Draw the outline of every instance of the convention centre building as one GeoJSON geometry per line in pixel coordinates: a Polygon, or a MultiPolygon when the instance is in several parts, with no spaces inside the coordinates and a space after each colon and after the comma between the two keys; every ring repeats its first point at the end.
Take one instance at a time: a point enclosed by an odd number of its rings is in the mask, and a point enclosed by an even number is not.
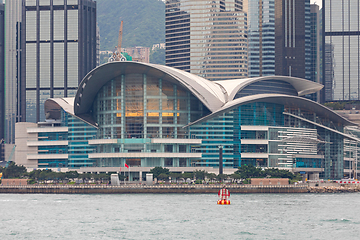
{"type": "Polygon", "coordinates": [[[211,81],[178,69],[160,65],[132,62],[111,62],[97,67],[86,75],[80,84],[74,98],[52,98],[45,101],[46,121],[37,123],[16,123],[15,161],[30,169],[43,168],[66,170],[76,169],[81,172],[128,171],[131,180],[141,180],[154,166],[162,166],[178,172],[201,170],[218,173],[219,169],[219,150],[222,149],[224,173],[231,173],[244,164],[268,168],[279,168],[302,173],[309,179],[339,179],[357,169],[357,147],[360,139],[346,130],[354,124],[328,108],[303,96],[322,90],[323,85],[303,79],[286,76],[271,76],[233,80],[211,81]],[[131,167],[125,169],[125,164],[131,167]]]}

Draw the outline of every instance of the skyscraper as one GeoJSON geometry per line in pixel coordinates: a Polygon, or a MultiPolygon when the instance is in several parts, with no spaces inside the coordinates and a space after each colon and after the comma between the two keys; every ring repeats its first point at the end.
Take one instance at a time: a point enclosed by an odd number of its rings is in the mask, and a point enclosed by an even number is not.
{"type": "Polygon", "coordinates": [[[4,57],[5,49],[5,45],[4,47],[5,40],[4,31],[5,27],[4,10],[4,4],[0,2],[0,161],[4,161],[3,142],[5,135],[5,86],[4,63],[5,55],[4,57]]]}
{"type": "Polygon", "coordinates": [[[275,75],[275,2],[267,0],[263,1],[255,0],[245,0],[247,8],[246,8],[248,19],[248,55],[249,77],[275,75]]]}
{"type": "Polygon", "coordinates": [[[249,49],[249,77],[272,75],[276,75],[291,76],[309,79],[311,78],[310,69],[310,60],[311,38],[310,33],[311,29],[310,20],[310,0],[301,1],[289,0],[246,0],[246,3],[248,15],[249,49]]]}
{"type": "Polygon", "coordinates": [[[216,80],[240,78],[247,77],[247,47],[246,14],[243,10],[242,1],[238,0],[217,1],[195,0],[167,0],[166,5],[165,21],[166,27],[166,65],[190,72],[210,80],[216,80]]]}
{"type": "MultiPolygon", "coordinates": [[[[311,21],[310,19],[311,29],[310,34],[311,38],[310,59],[310,78],[309,80],[320,83],[320,40],[321,42],[320,35],[320,17],[319,6],[315,4],[311,4],[310,13],[311,21]]],[[[315,101],[320,101],[320,97],[319,92],[317,93],[312,94],[311,99],[315,101]]]]}
{"type": "Polygon", "coordinates": [[[43,107],[45,100],[50,97],[67,97],[75,94],[79,81],[92,69],[96,66],[96,2],[91,0],[16,0],[9,3],[7,17],[7,28],[10,40],[7,44],[10,52],[8,58],[10,63],[7,67],[9,74],[6,79],[7,83],[7,116],[9,129],[8,138],[13,142],[13,131],[14,123],[18,121],[36,122],[43,121],[45,117],[43,107]]]}
{"type": "Polygon", "coordinates": [[[360,100],[360,13],[360,0],[323,0],[322,4],[323,8],[323,54],[323,71],[325,90],[325,101],[360,100]]]}

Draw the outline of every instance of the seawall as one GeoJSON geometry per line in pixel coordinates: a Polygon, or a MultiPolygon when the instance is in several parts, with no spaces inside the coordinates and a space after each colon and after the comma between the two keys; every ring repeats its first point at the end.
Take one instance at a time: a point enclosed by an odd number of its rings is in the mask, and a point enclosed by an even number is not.
{"type": "MultiPolygon", "coordinates": [[[[0,186],[0,193],[34,194],[139,194],[143,193],[164,194],[174,193],[191,194],[212,194],[216,193],[217,194],[222,185],[155,185],[151,186],[143,185],[125,185],[120,186],[102,185],[27,185],[25,186],[0,186]]],[[[237,193],[307,193],[308,189],[306,185],[300,185],[296,186],[292,185],[276,186],[265,186],[243,185],[230,185],[226,187],[232,194],[237,193]]]]}

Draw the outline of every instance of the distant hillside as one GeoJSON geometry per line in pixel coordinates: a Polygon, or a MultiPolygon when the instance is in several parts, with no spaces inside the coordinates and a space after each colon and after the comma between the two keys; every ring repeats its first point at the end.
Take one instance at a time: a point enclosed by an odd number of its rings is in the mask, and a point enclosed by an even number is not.
{"type": "Polygon", "coordinates": [[[137,46],[150,47],[154,44],[165,42],[165,21],[164,17],[165,11],[165,6],[164,2],[157,0],[97,0],[97,20],[100,30],[100,51],[113,50],[117,44],[121,19],[124,22],[123,29],[122,47],[133,47],[137,46]]]}

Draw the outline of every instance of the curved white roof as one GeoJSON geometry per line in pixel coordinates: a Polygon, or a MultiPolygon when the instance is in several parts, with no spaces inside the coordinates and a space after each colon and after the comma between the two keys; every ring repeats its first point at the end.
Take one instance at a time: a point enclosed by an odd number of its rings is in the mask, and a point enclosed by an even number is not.
{"type": "Polygon", "coordinates": [[[89,111],[97,93],[107,82],[122,74],[129,74],[133,73],[140,74],[145,74],[166,80],[178,83],[187,89],[195,95],[210,111],[214,111],[222,106],[226,103],[227,95],[223,93],[223,88],[217,84],[192,74],[173,68],[167,67],[162,65],[134,62],[112,62],[101,65],[87,74],[79,85],[79,88],[75,97],[75,103],[74,110],[75,114],[83,114],[89,111]]]}
{"type": "Polygon", "coordinates": [[[299,96],[316,92],[322,89],[323,85],[303,79],[285,76],[270,76],[232,80],[226,80],[213,82],[181,70],[161,65],[133,62],[114,62],[104,64],[94,69],[86,75],[80,84],[77,92],[75,98],[62,98],[48,99],[45,103],[46,119],[58,117],[59,113],[60,107],[70,114],[77,117],[90,124],[97,127],[96,123],[92,118],[90,111],[94,100],[99,90],[109,81],[123,74],[143,74],[179,84],[194,94],[212,113],[205,117],[194,122],[191,125],[205,120],[221,114],[237,106],[253,102],[260,101],[270,102],[282,104],[292,104],[307,109],[311,109],[319,114],[335,121],[341,122],[347,125],[353,125],[352,123],[329,109],[320,104],[304,98],[282,94],[258,94],[239,98],[234,100],[235,95],[244,88],[253,83],[266,80],[280,80],[290,83],[298,93],[299,96]]]}
{"type": "Polygon", "coordinates": [[[295,89],[298,93],[298,96],[302,96],[308,94],[314,93],[322,89],[324,87],[321,84],[304,79],[294,77],[284,76],[265,76],[261,77],[250,78],[231,80],[218,81],[215,83],[221,84],[227,91],[229,96],[229,100],[233,100],[236,94],[247,86],[253,83],[266,80],[279,80],[287,82],[291,84],[295,89]]]}

